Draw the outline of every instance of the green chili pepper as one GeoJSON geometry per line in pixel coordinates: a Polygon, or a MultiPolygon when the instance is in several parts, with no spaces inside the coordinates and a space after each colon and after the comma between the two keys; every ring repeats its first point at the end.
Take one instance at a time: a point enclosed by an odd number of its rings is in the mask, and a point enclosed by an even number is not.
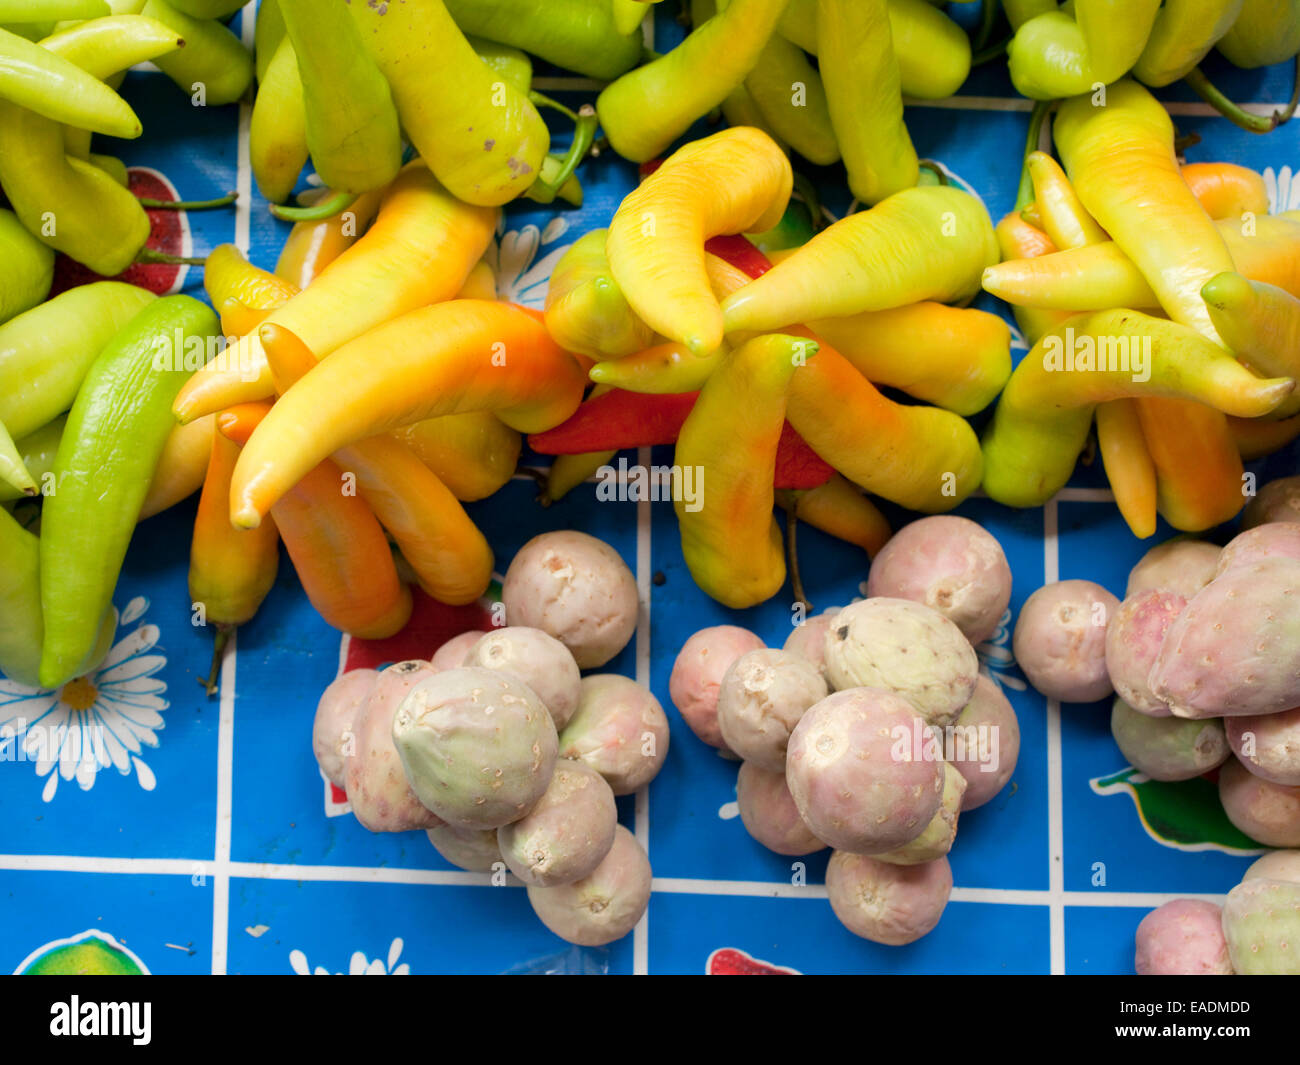
{"type": "Polygon", "coordinates": [[[422,3],[386,4],[351,3],[349,7],[367,48],[389,82],[401,122],[409,138],[441,183],[461,200],[480,206],[497,206],[520,197],[536,181],[551,140],[546,124],[528,98],[502,79],[479,58],[451,18],[441,0],[426,0],[422,3]]]}
{"type": "Polygon", "coordinates": [[[224,19],[238,11],[245,6],[247,0],[169,0],[172,6],[182,13],[197,19],[224,19]]]}
{"type": "Polygon", "coordinates": [[[363,46],[359,30],[343,0],[280,0],[280,8],[296,57],[304,95],[307,143],[318,175],[331,188],[357,194],[385,186],[395,177],[401,165],[402,141],[396,108],[386,79],[363,46]]]}
{"type": "Polygon", "coordinates": [[[1034,99],[1056,99],[1091,92],[1096,84],[1109,84],[1119,79],[1138,61],[1148,41],[1160,7],[1160,0],[1076,0],[1074,18],[1063,11],[1050,11],[1033,18],[1020,27],[1008,48],[1009,68],[1014,85],[1021,94],[1034,99]]]}
{"type": "Polygon", "coordinates": [[[526,53],[515,47],[468,35],[467,40],[479,56],[500,78],[519,92],[526,94],[531,90],[533,73],[532,61],[526,53]]]}
{"type": "MultiPolygon", "coordinates": [[[[47,246],[33,236],[14,213],[0,208],[0,324],[41,303],[49,293],[53,278],[54,254],[47,246]]],[[[4,397],[0,395],[0,407],[4,402],[4,397]]]]}
{"type": "Polygon", "coordinates": [[[677,48],[650,63],[619,78],[599,95],[596,107],[605,133],[616,152],[631,160],[642,163],[661,153],[699,118],[721,104],[755,67],[787,0],[732,0],[732,4],[694,30],[677,48]]]}
{"type": "Polygon", "coordinates": [[[55,30],[57,23],[53,21],[45,21],[36,23],[14,23],[0,24],[0,28],[22,38],[36,43],[51,33],[55,30]]]}
{"type": "Polygon", "coordinates": [[[889,18],[894,49],[899,64],[901,88],[905,95],[925,99],[943,99],[955,94],[966,81],[972,62],[971,40],[954,20],[924,0],[888,0],[889,18]]]}
{"type": "Polygon", "coordinates": [[[92,19],[108,15],[112,12],[105,0],[0,0],[0,22],[32,23],[70,19],[92,19]]]}
{"type": "Polygon", "coordinates": [[[840,159],[840,151],[832,125],[826,91],[821,76],[808,60],[804,51],[778,34],[773,34],[762,51],[757,64],[743,84],[780,142],[787,144],[810,162],[819,165],[831,165],[840,159]]]}
{"type": "Polygon", "coordinates": [[[155,61],[159,69],[190,95],[196,105],[224,105],[239,100],[252,82],[254,71],[253,58],[237,37],[221,23],[214,20],[192,18],[162,0],[147,0],[143,9],[144,14],[161,22],[177,32],[185,41],[185,47],[174,54],[161,57],[155,61]]]}
{"type": "Polygon", "coordinates": [[[893,193],[916,185],[920,173],[917,156],[904,121],[899,66],[893,50],[886,0],[819,0],[818,19],[821,70],[828,94],[831,116],[848,173],[850,190],[862,203],[874,204],[893,193]]]}
{"type": "Polygon", "coordinates": [[[1217,43],[1218,50],[1234,65],[1244,68],[1254,68],[1284,61],[1296,55],[1300,48],[1300,0],[1245,0],[1240,15],[1229,31],[1217,43]]]}
{"type": "Polygon", "coordinates": [[[43,626],[40,595],[38,538],[20,525],[9,512],[0,507],[0,558],[4,558],[4,565],[0,566],[0,670],[6,677],[30,687],[38,687],[43,626]]]}
{"type": "MultiPolygon", "coordinates": [[[[23,463],[41,494],[49,494],[52,485],[55,458],[66,422],[66,415],[62,415],[14,443],[23,463]]],[[[26,493],[7,485],[0,485],[0,503],[10,502],[24,497],[26,493]]]]}
{"type": "Polygon", "coordinates": [[[150,222],[143,208],[132,194],[96,165],[66,155],[60,126],[31,111],[0,100],[0,183],[22,223],[49,245],[104,276],[116,276],[134,261],[150,235],[150,222]]]}
{"type": "Polygon", "coordinates": [[[141,122],[127,103],[99,79],[37,44],[0,29],[0,97],[54,121],[121,138],[136,138],[143,132],[141,122]]]}
{"type": "Polygon", "coordinates": [[[254,41],[255,73],[259,85],[264,79],[267,68],[286,33],[284,20],[277,0],[262,0],[258,7],[256,20],[254,41]]]}
{"type": "Polygon", "coordinates": [[[92,362],[112,338],[157,297],[146,290],[123,282],[105,281],[72,288],[0,327],[0,420],[21,440],[70,408],[92,362]]]}
{"type": "Polygon", "coordinates": [[[87,158],[88,162],[102,170],[116,183],[125,188],[129,186],[129,174],[125,163],[120,158],[94,153],[90,153],[87,158]]]}
{"type": "Polygon", "coordinates": [[[591,0],[549,0],[543,5],[534,0],[447,0],[446,7],[464,32],[514,46],[568,70],[596,79],[611,80],[631,69],[641,60],[643,43],[640,31],[625,36],[618,33],[610,4],[591,0]]]}
{"type": "Polygon", "coordinates": [[[44,501],[41,543],[42,596],[45,630],[40,676],[43,686],[55,687],[73,676],[94,644],[102,618],[108,610],[127,547],[156,466],[174,422],[170,406],[198,358],[221,329],[213,310],[188,296],[169,296],[149,304],[113,338],[92,364],[71,411],[55,461],[56,491],[44,501]]]}
{"type": "Polygon", "coordinates": [[[1006,13],[1012,29],[1017,30],[1031,19],[1045,13],[1056,11],[1059,6],[1057,0],[1002,0],[1002,5],[1006,13]]]}
{"type": "Polygon", "coordinates": [[[39,492],[32,474],[28,469],[12,437],[4,424],[0,421],[0,483],[18,491],[19,495],[32,496],[39,492]]]}
{"type": "Polygon", "coordinates": [[[1242,11],[1243,0],[1168,0],[1159,12],[1147,44],[1133,69],[1133,76],[1151,87],[1163,87],[1183,78],[1193,70],[1232,26],[1242,11]]]}

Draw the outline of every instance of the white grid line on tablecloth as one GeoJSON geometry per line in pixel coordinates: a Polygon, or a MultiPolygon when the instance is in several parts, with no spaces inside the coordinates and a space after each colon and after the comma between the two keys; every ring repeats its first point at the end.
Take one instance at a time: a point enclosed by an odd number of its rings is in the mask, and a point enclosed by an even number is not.
{"type": "MultiPolygon", "coordinates": [[[[638,591],[638,620],[635,638],[635,681],[649,690],[650,685],[651,616],[651,501],[643,498],[636,503],[636,561],[635,572],[638,591]]],[[[649,972],[648,908],[633,930],[633,971],[635,975],[645,975],[649,972]]],[[[635,794],[635,836],[648,855],[650,848],[649,784],[635,794]]],[[[648,468],[652,460],[650,447],[640,447],[637,454],[637,461],[644,468],[648,468]]]]}
{"type": "MultiPolygon", "coordinates": [[[[1060,703],[1048,698],[1046,715],[1048,790],[1049,893],[1050,917],[1050,971],[1053,975],[1064,974],[1065,965],[1063,785],[1060,703]]],[[[1058,501],[1054,498],[1044,506],[1044,585],[1059,581],[1059,524],[1058,501]]]]}

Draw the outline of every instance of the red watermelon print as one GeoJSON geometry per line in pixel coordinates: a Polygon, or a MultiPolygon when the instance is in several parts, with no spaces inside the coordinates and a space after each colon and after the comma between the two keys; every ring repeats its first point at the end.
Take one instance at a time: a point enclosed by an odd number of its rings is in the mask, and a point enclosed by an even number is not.
{"type": "Polygon", "coordinates": [[[747,953],[736,948],[720,948],[711,953],[706,963],[706,975],[802,975],[797,970],[756,959],[747,953]]]}

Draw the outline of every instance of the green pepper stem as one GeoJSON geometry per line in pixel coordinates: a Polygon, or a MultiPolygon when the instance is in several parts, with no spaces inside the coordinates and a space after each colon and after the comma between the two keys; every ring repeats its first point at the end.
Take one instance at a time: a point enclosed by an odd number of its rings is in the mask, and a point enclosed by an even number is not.
{"type": "Polygon", "coordinates": [[[269,209],[273,216],[281,220],[290,222],[319,221],[333,217],[350,207],[359,198],[359,194],[346,192],[338,192],[318,203],[306,206],[290,206],[271,204],[269,209]]]}
{"type": "Polygon", "coordinates": [[[576,123],[579,116],[570,108],[558,101],[535,90],[530,90],[528,95],[530,102],[539,108],[547,108],[557,111],[576,123]]]}
{"type": "Polygon", "coordinates": [[[1252,114],[1228,98],[1224,93],[1211,83],[1199,67],[1195,67],[1184,79],[1190,88],[1207,103],[1222,115],[1239,127],[1250,132],[1262,134],[1270,132],[1278,125],[1281,112],[1277,112],[1271,116],[1261,116],[1252,114]]]}
{"type": "Polygon", "coordinates": [[[236,203],[239,197],[238,192],[232,192],[222,197],[203,201],[169,201],[146,197],[137,197],[141,205],[148,209],[201,211],[218,209],[230,206],[236,203]]]}
{"type": "MultiPolygon", "coordinates": [[[[590,153],[598,124],[598,117],[594,108],[589,104],[584,104],[576,116],[572,144],[564,157],[548,156],[543,167],[543,172],[525,195],[539,203],[551,203],[558,197],[564,198],[567,202],[574,203],[574,198],[563,194],[580,163],[590,153]]],[[[575,206],[581,206],[580,189],[575,206]]]]}
{"type": "Polygon", "coordinates": [[[973,52],[971,63],[972,68],[986,64],[999,58],[1006,53],[1007,48],[1012,38],[1008,36],[986,45],[973,52]]]}
{"type": "Polygon", "coordinates": [[[1001,10],[1000,0],[981,0],[980,14],[976,32],[972,42],[973,51],[977,53],[988,45],[999,14],[1001,10]]]}
{"type": "Polygon", "coordinates": [[[1276,125],[1282,125],[1289,121],[1296,113],[1297,109],[1300,105],[1300,54],[1297,54],[1293,75],[1293,90],[1288,104],[1284,110],[1275,114],[1276,125]]]}
{"type": "Polygon", "coordinates": [[[824,225],[824,220],[821,202],[814,183],[805,175],[795,171],[793,177],[793,186],[796,194],[802,198],[810,213],[814,233],[820,232],[824,225]]]}
{"type": "Polygon", "coordinates": [[[134,260],[136,264],[145,265],[181,265],[204,266],[207,260],[206,256],[202,257],[189,257],[175,256],[147,247],[141,249],[134,260]]]}
{"type": "Polygon", "coordinates": [[[948,186],[950,183],[948,176],[941,164],[929,159],[921,159],[918,164],[920,170],[933,175],[933,181],[923,183],[941,186],[948,186]]]}
{"type": "Polygon", "coordinates": [[[1029,155],[1038,150],[1043,125],[1049,110],[1055,101],[1036,101],[1031,115],[1022,166],[1021,178],[1015,208],[1018,212],[1034,199],[1033,186],[1027,163],[1029,155]]]}
{"type": "Polygon", "coordinates": [[[204,686],[209,698],[218,692],[219,685],[219,678],[225,650],[228,645],[234,626],[218,624],[214,640],[214,647],[209,676],[205,679],[199,677],[199,683],[204,686]]]}

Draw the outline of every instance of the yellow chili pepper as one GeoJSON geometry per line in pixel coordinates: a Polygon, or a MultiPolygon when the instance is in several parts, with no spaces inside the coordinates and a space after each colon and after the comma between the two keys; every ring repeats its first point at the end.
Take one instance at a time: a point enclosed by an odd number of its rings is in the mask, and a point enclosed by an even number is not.
{"type": "MultiPolygon", "coordinates": [[[[493,554],[487,542],[453,494],[410,448],[390,437],[378,436],[358,441],[337,451],[332,458],[344,472],[354,474],[359,492],[411,566],[425,592],[438,601],[458,606],[475,601],[485,592],[492,577],[493,554]]],[[[317,365],[314,357],[291,332],[275,325],[264,325],[259,332],[280,392],[286,391],[317,365]]]]}
{"type": "Polygon", "coordinates": [[[495,271],[486,260],[480,260],[471,270],[464,284],[454,298],[461,299],[481,299],[492,300],[498,297],[495,271]]]}
{"type": "Polygon", "coordinates": [[[1219,341],[1199,291],[1215,275],[1234,269],[1232,257],[1220,233],[1181,177],[1174,147],[1174,129],[1167,111],[1145,88],[1127,79],[1108,88],[1105,107],[1094,107],[1091,97],[1076,97],[1063,103],[1054,125],[1054,136],[1063,161],[1083,205],[1139,268],[1171,319],[1195,329],[1212,341],[1219,341]]]}
{"type": "Polygon", "coordinates": [[[546,477],[545,485],[539,500],[545,507],[557,502],[577,487],[591,479],[603,467],[609,464],[617,454],[617,449],[591,453],[554,456],[546,477]]]}
{"type": "MultiPolygon", "coordinates": [[[[1011,211],[996,225],[995,231],[1003,261],[1034,258],[1056,252],[1056,248],[1047,235],[1024,219],[1019,213],[1011,211]]],[[[1049,310],[1012,304],[1012,311],[1026,344],[1031,347],[1042,335],[1074,314],[1074,310],[1049,310]]]]}
{"type": "Polygon", "coordinates": [[[929,186],[901,191],[870,210],[850,215],[824,230],[763,276],[722,302],[726,332],[765,331],[793,323],[893,308],[924,300],[959,302],[978,292],[981,273],[998,259],[997,241],[985,207],[974,197],[956,187],[929,186]]]}
{"type": "Polygon", "coordinates": [[[522,434],[502,422],[488,410],[430,418],[392,431],[391,435],[409,447],[447,486],[460,501],[474,501],[487,498],[509,482],[516,470],[522,446],[522,434]]]}
{"type": "Polygon", "coordinates": [[[202,486],[209,461],[215,426],[215,415],[209,415],[185,425],[177,425],[172,428],[165,443],[139,515],[141,521],[171,507],[190,496],[202,486]]]}
{"type": "Polygon", "coordinates": [[[279,564],[279,534],[272,521],[252,530],[235,529],[230,523],[228,507],[230,479],[240,451],[239,446],[219,433],[211,433],[210,455],[192,533],[188,586],[193,606],[202,609],[203,623],[216,626],[212,667],[206,684],[209,695],[215,693],[221,662],[231,631],[253,618],[274,584],[279,564]]]}
{"type": "Polygon", "coordinates": [[[250,161],[259,192],[271,203],[282,203],[292,192],[310,155],[307,132],[305,95],[293,43],[286,37],[280,41],[260,78],[251,116],[249,141],[250,161]]]}
{"type": "Polygon", "coordinates": [[[1083,206],[1064,172],[1052,157],[1041,151],[1036,151],[1027,156],[1026,163],[1033,185],[1036,205],[1043,228],[1057,249],[1065,250],[1103,242],[1110,239],[1083,206]]]}
{"type": "Polygon", "coordinates": [[[597,229],[583,236],[565,254],[555,266],[546,298],[546,324],[554,340],[567,350],[598,360],[616,359],[642,350],[650,345],[654,332],[632,310],[614,278],[606,252],[607,229],[597,229]]]}
{"type": "MultiPolygon", "coordinates": [[[[1251,281],[1237,273],[1227,273],[1210,280],[1202,291],[1211,317],[1223,340],[1241,361],[1260,375],[1300,377],[1300,299],[1275,286],[1251,281]]],[[[1293,396],[1274,410],[1273,417],[1285,418],[1300,412],[1300,397],[1293,396]]]]}
{"type": "Polygon", "coordinates": [[[1268,456],[1282,449],[1300,436],[1300,414],[1280,421],[1271,421],[1263,419],[1244,419],[1228,417],[1228,426],[1243,461],[1247,462],[1268,456]]]}
{"type": "Polygon", "coordinates": [[[551,341],[537,315],[506,303],[460,300],[418,309],[376,328],[334,352],[281,397],[245,447],[232,484],[232,521],[250,528],[310,469],[340,448],[397,427],[440,415],[480,410],[493,411],[510,426],[524,432],[542,431],[563,422],[581,402],[586,376],[576,361],[551,341]]]}
{"type": "Polygon", "coordinates": [[[228,300],[234,299],[253,309],[264,309],[282,305],[300,291],[298,286],[251,264],[235,244],[222,244],[213,249],[208,255],[204,270],[204,287],[214,307],[219,308],[228,300]]]}
{"type": "MultiPolygon", "coordinates": [[[[275,270],[276,275],[302,289],[307,288],[318,275],[358,241],[373,221],[380,208],[384,193],[378,190],[362,195],[349,207],[328,219],[295,223],[281,251],[275,270]]],[[[325,189],[316,193],[323,199],[332,195],[331,190],[325,189]]]]}
{"type": "Polygon", "coordinates": [[[1023,95],[1034,99],[1049,100],[1094,91],[1095,87],[1116,81],[1132,68],[1146,45],[1160,8],[1160,0],[1075,0],[1074,15],[1054,9],[1033,17],[1020,26],[1008,47],[1008,66],[1014,86],[1023,95]]]}
{"type": "MultiPolygon", "coordinates": [[[[298,335],[319,358],[370,329],[411,310],[455,295],[495,234],[497,210],[466,205],[450,195],[422,165],[405,169],[388,189],[375,224],[358,243],[338,258],[329,270],[266,320],[298,335]]],[[[271,376],[258,338],[250,335],[193,376],[178,396],[174,410],[182,422],[272,393],[271,376]]]]}
{"type": "Polygon", "coordinates": [[[1157,521],[1157,485],[1156,468],[1146,444],[1136,400],[1122,399],[1098,404],[1096,410],[1098,449],[1119,510],[1135,536],[1144,539],[1154,534],[1157,521]]]}
{"type": "Polygon", "coordinates": [[[818,357],[799,369],[789,385],[787,419],[818,456],[865,490],[908,508],[929,513],[947,511],[958,505],[979,486],[982,464],[979,441],[969,423],[957,415],[935,407],[897,404],[885,397],[838,352],[822,343],[818,357]]]}
{"type": "Polygon", "coordinates": [[[805,338],[772,334],[748,341],[729,355],[706,383],[679,434],[674,463],[696,482],[694,502],[683,492],[675,504],[685,561],[699,588],[723,604],[737,609],[756,605],[776,594],[785,582],[786,570],[781,532],[773,515],[776,457],[786,413],[786,390],[798,366],[817,352],[817,344],[805,338]]]}
{"type": "MultiPolygon", "coordinates": [[[[1049,254],[1033,259],[1010,260],[984,271],[984,290],[1017,306],[1081,310],[1101,310],[1121,306],[1151,308],[1159,306],[1159,298],[1137,265],[1113,241],[1049,254]]],[[[1286,214],[1277,216],[1263,215],[1252,222],[1251,235],[1244,235],[1241,221],[1226,219],[1214,223],[1237,271],[1254,281],[1268,282],[1294,295],[1300,295],[1300,214],[1295,221],[1286,214]]]]}
{"type": "Polygon", "coordinates": [[[1245,215],[1263,216],[1269,213],[1269,200],[1263,176],[1249,168],[1229,163],[1195,163],[1184,165],[1181,169],[1182,177],[1206,211],[1215,221],[1225,219],[1242,220],[1245,215]]]}
{"type": "MultiPolygon", "coordinates": [[[[655,332],[686,345],[695,355],[706,355],[720,347],[724,331],[723,314],[709,284],[703,243],[713,235],[764,231],[776,225],[784,214],[794,183],[789,161],[772,139],[754,128],[729,129],[681,148],[622,202],[611,223],[606,250],[614,277],[631,307],[655,332]]],[[[780,326],[799,319],[792,316],[774,324],[780,326]]]]}
{"type": "Polygon", "coordinates": [[[916,185],[919,175],[918,159],[904,120],[899,65],[895,55],[886,0],[818,0],[818,37],[820,68],[827,95],[830,115],[854,197],[872,206],[892,194],[916,185]]]}
{"type": "Polygon", "coordinates": [[[1148,41],[1133,69],[1134,78],[1152,87],[1162,87],[1182,79],[1198,65],[1215,45],[1231,28],[1241,12],[1244,0],[1167,0],[1158,13],[1148,41]]]}
{"type": "Polygon", "coordinates": [[[1015,369],[984,437],[984,489],[994,500],[1018,507],[1041,505],[1066,483],[1086,440],[1096,403],[1131,397],[1164,397],[1194,400],[1229,414],[1253,418],[1270,412],[1292,392],[1295,382],[1289,378],[1259,379],[1222,349],[1185,326],[1123,308],[1075,316],[1043,336],[1015,369]]]}

